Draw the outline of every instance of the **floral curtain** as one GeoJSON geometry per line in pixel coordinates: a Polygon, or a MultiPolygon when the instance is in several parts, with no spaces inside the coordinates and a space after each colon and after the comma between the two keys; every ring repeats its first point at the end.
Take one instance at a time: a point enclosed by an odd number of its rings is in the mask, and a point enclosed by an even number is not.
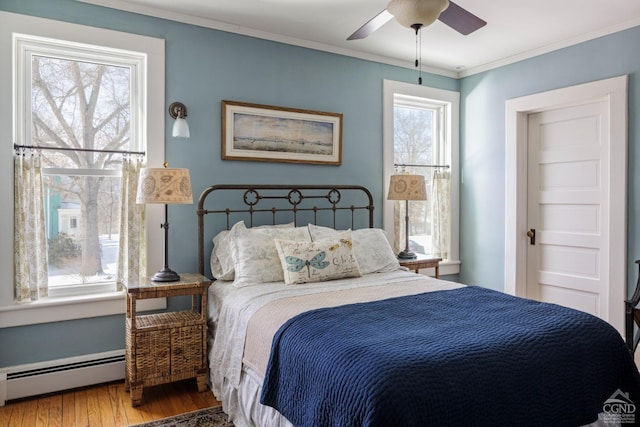
{"type": "Polygon", "coordinates": [[[449,258],[450,242],[450,232],[451,228],[450,223],[451,199],[450,195],[451,177],[450,171],[445,170],[443,171],[435,171],[433,175],[431,196],[432,204],[431,202],[432,211],[431,215],[432,221],[432,229],[431,233],[432,239],[432,251],[434,256],[439,257],[445,260],[449,258]]]}
{"type": "Polygon", "coordinates": [[[47,240],[44,217],[43,186],[41,167],[41,158],[37,151],[16,150],[14,154],[14,250],[15,296],[15,302],[35,301],[48,295],[48,275],[47,240]]]}
{"type": "Polygon", "coordinates": [[[394,203],[394,232],[393,247],[394,253],[398,254],[401,250],[405,249],[405,202],[396,200],[394,203]]]}
{"type": "Polygon", "coordinates": [[[142,158],[132,159],[128,157],[123,158],[122,169],[122,187],[121,202],[120,225],[119,252],[117,278],[118,290],[123,289],[123,284],[129,281],[142,282],[146,274],[145,204],[136,204],[136,196],[138,180],[143,163],[142,158]]]}

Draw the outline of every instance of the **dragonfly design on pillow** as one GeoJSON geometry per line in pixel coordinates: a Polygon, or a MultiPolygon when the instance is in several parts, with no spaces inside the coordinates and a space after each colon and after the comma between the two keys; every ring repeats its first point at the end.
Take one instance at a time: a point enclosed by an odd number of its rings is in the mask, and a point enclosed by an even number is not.
{"type": "Polygon", "coordinates": [[[287,266],[287,270],[293,272],[299,272],[302,268],[307,267],[308,277],[310,277],[310,267],[314,267],[316,269],[323,269],[329,266],[331,264],[324,260],[326,256],[326,251],[321,251],[309,260],[302,259],[294,256],[286,256],[285,260],[289,265],[287,266]]]}

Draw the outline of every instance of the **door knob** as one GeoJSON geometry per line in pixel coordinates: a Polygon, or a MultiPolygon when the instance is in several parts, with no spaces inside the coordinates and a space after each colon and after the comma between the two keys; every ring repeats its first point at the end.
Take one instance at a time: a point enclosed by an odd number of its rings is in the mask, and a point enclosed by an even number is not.
{"type": "Polygon", "coordinates": [[[535,229],[529,229],[531,230],[527,231],[527,236],[529,237],[530,241],[530,245],[535,245],[535,241],[536,231],[535,229]]]}

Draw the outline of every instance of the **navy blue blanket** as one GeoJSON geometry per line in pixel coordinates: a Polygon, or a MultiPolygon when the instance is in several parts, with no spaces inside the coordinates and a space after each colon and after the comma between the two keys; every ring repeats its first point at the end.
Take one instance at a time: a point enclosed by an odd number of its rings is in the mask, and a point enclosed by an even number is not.
{"type": "Polygon", "coordinates": [[[489,426],[576,426],[594,422],[607,399],[619,389],[640,407],[640,376],[621,337],[609,324],[583,312],[514,297],[479,287],[464,288],[316,310],[301,314],[284,324],[275,335],[262,391],[261,402],[276,409],[296,426],[489,426]]]}

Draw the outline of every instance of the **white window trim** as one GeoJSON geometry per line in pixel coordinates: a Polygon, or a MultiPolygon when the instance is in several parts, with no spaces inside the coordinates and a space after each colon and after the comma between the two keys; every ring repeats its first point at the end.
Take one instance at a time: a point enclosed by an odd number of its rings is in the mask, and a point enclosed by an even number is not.
{"type": "MultiPolygon", "coordinates": [[[[146,107],[147,115],[141,118],[141,128],[142,138],[147,140],[147,165],[161,165],[164,160],[164,116],[165,66],[164,40],[160,39],[5,12],[0,12],[0,62],[0,197],[4,200],[13,200],[13,142],[17,142],[14,105],[16,82],[13,70],[13,34],[22,34],[64,40],[74,43],[91,44],[119,49],[146,53],[146,68],[141,71],[142,75],[147,76],[146,89],[143,102],[146,107]]],[[[50,298],[28,303],[14,304],[13,251],[13,203],[0,204],[0,235],[8,237],[0,240],[0,271],[4,272],[0,284],[0,328],[118,314],[125,313],[125,292],[112,292],[99,295],[90,295],[62,298],[50,298]]],[[[148,273],[152,274],[158,265],[162,265],[163,233],[148,232],[147,237],[147,253],[148,273]]],[[[146,215],[148,225],[163,223],[163,207],[159,205],[148,205],[146,215]]],[[[149,300],[146,309],[166,308],[166,299],[149,300]]]]}
{"type": "Polygon", "coordinates": [[[459,251],[459,192],[460,188],[459,172],[459,118],[460,94],[457,92],[389,80],[383,80],[383,87],[383,227],[389,236],[393,236],[393,202],[385,200],[388,192],[390,176],[394,173],[394,155],[393,151],[394,143],[393,125],[394,95],[398,94],[418,97],[433,100],[439,103],[445,102],[449,104],[447,118],[444,131],[450,148],[450,165],[453,172],[451,176],[451,238],[450,259],[440,264],[440,275],[458,274],[460,270],[459,251]]]}

